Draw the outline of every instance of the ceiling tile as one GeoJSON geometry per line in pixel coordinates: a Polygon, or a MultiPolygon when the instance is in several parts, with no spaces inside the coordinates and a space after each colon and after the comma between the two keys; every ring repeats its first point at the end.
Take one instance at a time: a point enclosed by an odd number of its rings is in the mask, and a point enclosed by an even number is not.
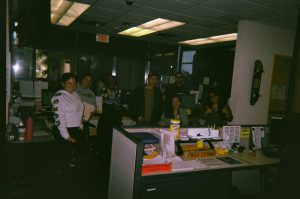
{"type": "Polygon", "coordinates": [[[254,7],[254,5],[246,2],[244,2],[240,0],[213,0],[206,3],[204,3],[200,6],[222,11],[229,12],[240,10],[248,9],[252,7],[254,7]]]}
{"type": "Polygon", "coordinates": [[[170,0],[166,1],[162,0],[154,0],[149,3],[145,4],[148,6],[157,9],[164,10],[168,10],[170,12],[176,12],[186,9],[191,7],[194,6],[188,3],[178,1],[174,0],[170,0]]]}
{"type": "Polygon", "coordinates": [[[254,7],[256,8],[252,8],[245,11],[237,12],[236,14],[242,18],[240,19],[253,20],[262,19],[266,18],[273,17],[281,15],[281,13],[277,11],[269,9],[270,8],[258,7],[254,7]]]}
{"type": "Polygon", "coordinates": [[[105,8],[97,7],[91,7],[88,12],[90,16],[91,15],[98,16],[103,17],[101,16],[110,17],[116,17],[120,15],[121,13],[122,15],[122,11],[118,10],[114,10],[105,8]]]}
{"type": "Polygon", "coordinates": [[[290,30],[296,30],[297,22],[296,18],[291,16],[289,17],[282,15],[283,16],[278,16],[273,18],[269,18],[264,20],[261,20],[262,23],[264,23],[277,27],[281,27],[290,30]]]}
{"type": "Polygon", "coordinates": [[[271,2],[280,1],[278,0],[243,0],[244,2],[253,3],[259,5],[263,5],[271,2]]]}
{"type": "Polygon", "coordinates": [[[126,5],[125,1],[106,0],[100,0],[95,3],[93,7],[100,8],[105,8],[113,10],[126,11],[131,9],[133,7],[129,7],[131,6],[126,5]]]}
{"type": "Polygon", "coordinates": [[[287,4],[286,2],[279,2],[275,3],[266,5],[268,8],[274,9],[282,13],[285,13],[289,15],[293,15],[297,16],[298,14],[298,10],[300,9],[295,6],[291,4],[287,4]]]}
{"type": "Polygon", "coordinates": [[[214,29],[214,28],[226,26],[228,24],[225,24],[221,22],[210,20],[201,20],[195,23],[192,24],[195,25],[203,27],[210,28],[214,29]]]}
{"type": "Polygon", "coordinates": [[[214,18],[214,21],[217,21],[222,22],[228,24],[237,26],[239,21],[240,21],[240,19],[241,17],[237,15],[233,14],[229,14],[219,17],[214,18]]]}
{"type": "Polygon", "coordinates": [[[143,6],[136,8],[134,11],[134,13],[147,16],[155,18],[163,18],[171,13],[167,11],[166,11],[153,8],[145,6],[143,6]]]}
{"type": "Polygon", "coordinates": [[[125,22],[130,22],[135,23],[140,25],[140,24],[144,23],[153,19],[152,17],[131,13],[129,13],[127,14],[123,15],[117,19],[120,20],[121,20],[125,22]]]}
{"type": "Polygon", "coordinates": [[[207,18],[212,18],[220,16],[227,14],[227,13],[216,10],[211,9],[198,6],[197,6],[190,9],[184,10],[186,11],[181,12],[181,14],[184,14],[188,16],[198,17],[207,18]]]}
{"type": "Polygon", "coordinates": [[[210,0],[178,0],[176,1],[181,2],[188,3],[194,5],[199,5],[205,2],[208,2],[210,0]]]}
{"type": "Polygon", "coordinates": [[[196,17],[184,15],[182,14],[170,14],[172,15],[168,15],[167,18],[167,19],[172,20],[174,20],[186,23],[193,23],[199,20],[200,19],[204,19],[202,18],[196,17]]]}

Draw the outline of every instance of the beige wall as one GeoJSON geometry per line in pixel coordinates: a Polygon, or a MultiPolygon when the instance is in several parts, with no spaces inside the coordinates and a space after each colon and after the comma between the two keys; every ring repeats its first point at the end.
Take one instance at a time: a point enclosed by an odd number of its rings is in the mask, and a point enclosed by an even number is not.
{"type": "Polygon", "coordinates": [[[279,29],[272,27],[248,21],[240,21],[238,29],[238,38],[237,42],[233,73],[230,104],[234,117],[232,124],[267,124],[268,118],[268,114],[269,100],[271,84],[273,64],[275,54],[282,55],[292,56],[294,33],[286,30],[279,29]],[[260,91],[261,96],[255,105],[250,105],[250,96],[254,63],[256,59],[261,60],[264,66],[264,72],[262,76],[260,91]]]}

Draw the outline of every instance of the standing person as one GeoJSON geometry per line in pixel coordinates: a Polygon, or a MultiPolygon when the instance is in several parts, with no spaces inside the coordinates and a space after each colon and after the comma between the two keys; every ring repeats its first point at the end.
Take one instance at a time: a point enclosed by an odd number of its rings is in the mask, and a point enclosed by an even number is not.
{"type": "Polygon", "coordinates": [[[171,84],[169,84],[166,88],[165,94],[165,98],[166,104],[172,103],[171,102],[171,100],[173,96],[183,94],[189,94],[189,91],[187,87],[185,86],[184,81],[184,77],[182,73],[181,72],[177,72],[176,74],[175,72],[175,82],[171,84]]]}
{"type": "Polygon", "coordinates": [[[85,155],[86,149],[86,144],[84,134],[80,128],[82,125],[82,120],[84,107],[82,102],[79,96],[76,91],[76,77],[71,73],[64,73],[61,78],[62,89],[56,92],[56,94],[52,97],[51,101],[53,105],[55,123],[55,127],[57,128],[56,140],[57,140],[61,149],[57,152],[61,154],[62,162],[66,163],[73,158],[73,162],[70,163],[70,166],[75,166],[75,159],[80,163],[82,163],[85,155]],[[71,156],[73,152],[73,157],[71,156]]]}
{"type": "Polygon", "coordinates": [[[180,125],[183,126],[188,126],[189,124],[188,116],[186,111],[185,110],[181,108],[181,100],[179,96],[173,96],[170,104],[167,104],[167,106],[161,117],[161,121],[158,123],[162,126],[169,126],[170,124],[170,120],[173,119],[179,119],[180,121],[180,125]]]}
{"type": "Polygon", "coordinates": [[[131,117],[137,122],[137,125],[157,125],[162,113],[163,107],[163,103],[162,94],[159,88],[157,87],[159,75],[155,73],[150,72],[148,76],[147,83],[147,84],[141,87],[137,88],[134,92],[132,96],[132,100],[130,102],[129,109],[131,117]]]}
{"type": "Polygon", "coordinates": [[[112,136],[113,126],[117,126],[121,125],[121,116],[122,112],[121,97],[121,91],[118,87],[117,80],[115,76],[110,75],[106,77],[105,82],[105,87],[102,89],[101,96],[103,96],[103,113],[99,120],[97,132],[98,147],[100,155],[103,157],[109,162],[110,158],[111,145],[112,141],[112,136]]]}
{"type": "Polygon", "coordinates": [[[210,126],[213,125],[218,127],[226,125],[230,122],[232,121],[233,117],[231,110],[228,104],[227,105],[227,100],[226,100],[215,91],[210,91],[209,94],[209,100],[205,113],[206,125],[210,126]]]}
{"type": "Polygon", "coordinates": [[[91,89],[92,81],[93,79],[91,74],[89,73],[85,73],[81,78],[79,83],[77,85],[77,92],[82,100],[83,101],[96,107],[96,97],[94,93],[91,89]]]}

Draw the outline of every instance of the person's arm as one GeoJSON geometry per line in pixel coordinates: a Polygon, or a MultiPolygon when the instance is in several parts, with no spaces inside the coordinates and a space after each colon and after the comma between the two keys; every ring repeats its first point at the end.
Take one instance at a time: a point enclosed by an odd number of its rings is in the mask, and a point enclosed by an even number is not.
{"type": "Polygon", "coordinates": [[[180,109],[180,117],[181,125],[184,126],[188,126],[189,125],[189,121],[187,112],[183,109],[180,109]]]}
{"type": "Polygon", "coordinates": [[[161,119],[158,123],[160,126],[167,126],[169,123],[169,119],[164,112],[163,114],[162,112],[161,119]]]}
{"type": "Polygon", "coordinates": [[[64,139],[72,142],[76,142],[69,134],[67,130],[67,123],[65,109],[66,106],[65,101],[62,95],[57,95],[59,96],[55,96],[52,101],[53,105],[54,114],[55,124],[57,127],[59,131],[59,132],[64,139]]]}
{"type": "Polygon", "coordinates": [[[227,104],[222,110],[222,112],[227,121],[230,122],[234,119],[233,118],[232,112],[229,106],[227,104]]]}
{"type": "Polygon", "coordinates": [[[139,107],[141,102],[138,102],[138,92],[136,89],[129,97],[129,101],[128,106],[129,104],[128,111],[129,115],[132,119],[136,121],[141,121],[138,119],[143,119],[138,117],[142,117],[139,112],[138,110],[138,108],[139,110],[138,105],[139,107]]]}
{"type": "Polygon", "coordinates": [[[212,107],[211,109],[208,105],[206,108],[205,115],[206,118],[207,116],[207,115],[213,112],[212,107]]]}

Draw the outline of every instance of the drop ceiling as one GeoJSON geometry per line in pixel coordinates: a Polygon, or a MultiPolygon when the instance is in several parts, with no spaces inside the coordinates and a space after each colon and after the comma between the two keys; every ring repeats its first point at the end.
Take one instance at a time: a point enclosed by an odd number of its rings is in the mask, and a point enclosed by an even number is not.
{"type": "Polygon", "coordinates": [[[137,38],[140,40],[176,44],[180,41],[229,33],[237,32],[238,24],[239,20],[248,20],[280,28],[288,30],[295,31],[298,15],[298,9],[300,6],[300,0],[128,0],[133,1],[132,5],[127,5],[126,0],[77,0],[76,2],[91,4],[90,8],[68,27],[65,28],[81,32],[98,33],[108,34],[112,36],[127,37],[116,34],[132,26],[137,26],[145,22],[158,18],[164,18],[178,21],[186,23],[186,25],[141,37],[137,38]]]}

